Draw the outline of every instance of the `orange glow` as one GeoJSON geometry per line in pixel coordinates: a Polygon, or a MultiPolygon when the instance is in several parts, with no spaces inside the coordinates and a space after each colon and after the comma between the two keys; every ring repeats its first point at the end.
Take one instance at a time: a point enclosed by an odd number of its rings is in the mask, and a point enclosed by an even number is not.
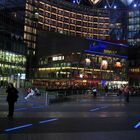
{"type": "Polygon", "coordinates": [[[116,68],[121,68],[122,66],[121,62],[116,62],[115,65],[116,68]]]}

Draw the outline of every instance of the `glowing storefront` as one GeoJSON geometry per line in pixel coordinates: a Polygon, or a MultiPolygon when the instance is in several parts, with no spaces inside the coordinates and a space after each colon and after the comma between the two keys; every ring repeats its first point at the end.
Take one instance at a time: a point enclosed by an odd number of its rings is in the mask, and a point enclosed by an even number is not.
{"type": "MultiPolygon", "coordinates": [[[[79,39],[71,37],[68,38],[61,35],[61,38],[59,34],[58,41],[55,36],[55,43],[52,38],[53,45],[51,47],[51,39],[48,39],[50,43],[49,45],[47,42],[42,42],[39,47],[41,51],[43,52],[38,55],[38,68],[36,68],[33,81],[35,85],[42,86],[52,85],[55,86],[66,85],[64,86],[71,85],[83,85],[87,86],[92,85],[97,85],[101,84],[103,80],[108,84],[122,84],[127,83],[128,79],[127,74],[127,46],[122,44],[119,44],[103,41],[90,38],[84,39],[79,39]],[[76,48],[77,44],[79,46],[76,48]],[[67,42],[67,44],[64,43],[67,42]],[[60,39],[63,38],[62,40],[60,39]],[[47,45],[42,45],[45,44],[47,45]],[[43,47],[45,48],[40,48],[43,47]]],[[[53,36],[50,37],[53,38],[53,36]]]]}

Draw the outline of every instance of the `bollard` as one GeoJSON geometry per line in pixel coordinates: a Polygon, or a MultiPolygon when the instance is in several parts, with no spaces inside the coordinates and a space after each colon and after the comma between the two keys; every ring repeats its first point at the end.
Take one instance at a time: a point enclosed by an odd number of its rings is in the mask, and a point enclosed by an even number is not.
{"type": "Polygon", "coordinates": [[[45,102],[45,106],[47,106],[49,103],[48,94],[47,90],[46,93],[45,102]]]}

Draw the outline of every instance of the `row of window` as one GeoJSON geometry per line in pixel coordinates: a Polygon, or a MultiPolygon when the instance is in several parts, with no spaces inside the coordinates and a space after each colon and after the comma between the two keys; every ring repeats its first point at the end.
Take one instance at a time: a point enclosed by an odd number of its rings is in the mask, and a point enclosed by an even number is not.
{"type": "MultiPolygon", "coordinates": [[[[105,17],[98,16],[100,17],[96,16],[87,16],[89,15],[83,16],[85,15],[81,14],[81,18],[77,18],[77,16],[74,17],[72,16],[61,15],[54,13],[43,10],[42,12],[42,8],[40,11],[39,9],[39,14],[43,17],[51,18],[54,19],[62,21],[69,21],[69,19],[73,20],[77,20],[81,21],[82,20],[86,22],[98,22],[96,21],[102,22],[106,22],[104,23],[109,22],[109,18],[105,17]]],[[[69,12],[70,14],[70,11],[69,12]]]]}
{"type": "Polygon", "coordinates": [[[140,11],[139,10],[135,10],[130,12],[129,13],[129,17],[136,17],[140,16],[140,11]]]}
{"type": "Polygon", "coordinates": [[[25,25],[24,27],[24,31],[29,33],[36,34],[36,32],[37,32],[35,28],[28,26],[25,25]]]}
{"type": "Polygon", "coordinates": [[[60,78],[82,78],[86,79],[84,78],[89,79],[104,79],[117,80],[126,79],[126,75],[125,73],[117,74],[117,73],[112,71],[112,72],[109,73],[104,71],[101,75],[100,71],[97,72],[93,71],[86,71],[86,68],[84,71],[80,71],[75,69],[76,70],[72,69],[66,69],[62,71],[61,69],[59,70],[55,70],[39,71],[37,72],[36,75],[37,78],[55,78],[53,79],[60,78]]]}
{"type": "Polygon", "coordinates": [[[105,17],[101,15],[99,17],[97,13],[96,17],[94,14],[92,15],[83,14],[70,11],[53,6],[43,2],[39,2],[39,25],[38,25],[40,29],[43,28],[43,29],[52,31],[57,32],[66,33],[72,35],[76,35],[84,37],[91,37],[100,38],[100,35],[96,35],[98,34],[102,34],[101,37],[101,39],[106,39],[107,36],[109,36],[109,31],[108,33],[109,27],[109,19],[107,16],[105,17]],[[89,32],[90,36],[88,35],[86,36],[87,32],[88,34],[89,32]],[[103,35],[104,33],[104,37],[102,37],[103,35]],[[59,30],[57,29],[58,27],[59,29],[59,30]],[[97,31],[94,30],[98,29],[97,30],[97,31]],[[75,33],[78,32],[80,33],[75,33]],[[89,28],[91,29],[88,29],[89,28]],[[60,30],[62,31],[59,31],[60,30]],[[85,33],[82,33],[83,32],[85,33]]]}
{"type": "MultiPolygon", "coordinates": [[[[45,3],[40,1],[39,4],[39,10],[43,12],[43,11],[47,11],[49,14],[49,12],[54,13],[59,15],[63,15],[67,17],[70,17],[80,19],[88,20],[93,21],[93,20],[95,17],[91,15],[92,16],[85,14],[82,13],[82,14],[75,12],[67,10],[54,6],[50,4],[45,3]]],[[[97,15],[98,14],[99,16],[100,12],[96,10],[92,11],[92,13],[93,15],[97,15]]],[[[103,12],[101,15],[104,16],[103,12]]],[[[84,12],[82,9],[81,12],[84,12]]]]}
{"type": "Polygon", "coordinates": [[[25,33],[24,35],[24,39],[29,47],[35,48],[36,46],[29,46],[30,43],[32,45],[31,42],[35,42],[36,41],[36,37],[37,31],[36,33],[36,28],[43,29],[60,33],[65,34],[71,35],[84,37],[88,37],[104,39],[109,39],[109,19],[107,16],[101,15],[100,14],[99,18],[97,12],[94,16],[95,12],[93,12],[93,15],[91,15],[73,12],[72,10],[70,11],[60,8],[56,7],[58,6],[53,6],[50,4],[45,3],[40,1],[38,5],[36,5],[37,1],[27,0],[26,7],[25,27],[24,28],[25,33]],[[39,14],[37,21],[35,21],[34,14],[37,13],[38,11],[38,16],[39,14]]]}
{"type": "MultiPolygon", "coordinates": [[[[81,58],[81,55],[75,54],[74,55],[72,54],[67,56],[62,56],[48,57],[47,59],[47,57],[43,59],[40,59],[40,60],[39,64],[41,65],[45,65],[49,64],[58,65],[62,63],[68,64],[66,63],[68,63],[72,65],[73,64],[76,62],[77,62],[80,64],[85,64],[86,62],[86,58],[88,58],[88,61],[89,59],[91,65],[93,66],[95,63],[95,65],[98,64],[100,65],[104,59],[105,60],[106,60],[108,64],[113,66],[118,60],[118,58],[108,57],[105,58],[104,56],[96,56],[98,55],[88,56],[89,55],[82,56],[82,58],[80,62],[78,62],[80,58],[81,58]]],[[[124,66],[126,62],[125,63],[125,59],[121,59],[121,62],[124,66]]],[[[76,64],[77,66],[77,63],[76,64]]]]}
{"type": "Polygon", "coordinates": [[[11,65],[5,64],[0,63],[0,68],[1,66],[0,73],[1,75],[5,76],[9,76],[14,75],[20,73],[25,73],[25,67],[17,66],[13,65],[9,64],[11,65]]]}
{"type": "Polygon", "coordinates": [[[108,30],[109,23],[99,22],[100,21],[93,22],[89,22],[82,20],[75,20],[68,18],[64,18],[63,20],[59,20],[46,17],[44,18],[40,16],[39,17],[39,22],[46,24],[48,24],[56,26],[61,26],[62,28],[63,24],[68,24],[70,26],[71,25],[72,27],[72,25],[76,26],[80,26],[84,27],[82,26],[92,27],[96,28],[100,26],[102,28],[107,28],[108,30]]]}
{"type": "Polygon", "coordinates": [[[78,26],[66,24],[61,24],[63,23],[59,24],[58,22],[57,26],[53,25],[49,25],[45,24],[44,25],[40,23],[38,25],[39,28],[47,29],[45,30],[50,30],[51,28],[55,30],[55,32],[59,31],[58,32],[61,30],[65,30],[77,32],[79,31],[80,32],[90,33],[95,34],[101,34],[108,35],[109,33],[108,29],[103,29],[99,27],[103,25],[101,25],[97,27],[97,24],[96,27],[92,28],[93,27],[88,27],[78,26]]]}
{"type": "Polygon", "coordinates": [[[133,68],[129,69],[129,72],[139,73],[140,72],[140,68],[133,68]]]}
{"type": "Polygon", "coordinates": [[[109,39],[109,35],[107,34],[108,32],[108,30],[97,30],[97,31],[93,29],[89,30],[91,29],[87,29],[85,28],[84,27],[83,32],[74,30],[71,30],[63,28],[58,28],[54,26],[48,26],[44,25],[44,27],[41,23],[40,25],[38,25],[41,30],[42,28],[49,31],[56,32],[63,34],[76,36],[85,37],[97,38],[104,39],[109,39]]]}
{"type": "Polygon", "coordinates": [[[136,24],[138,25],[129,25],[128,27],[129,31],[135,31],[140,30],[140,24],[136,24]]]}
{"type": "Polygon", "coordinates": [[[36,40],[36,36],[30,35],[32,34],[24,33],[24,39],[26,40],[30,40],[35,42],[36,40]]]}
{"type": "Polygon", "coordinates": [[[0,50],[0,61],[3,62],[13,63],[19,65],[17,64],[21,65],[25,65],[26,61],[26,60],[25,56],[21,55],[19,55],[9,52],[0,50]]]}
{"type": "Polygon", "coordinates": [[[139,24],[140,22],[140,17],[135,17],[137,18],[129,18],[129,24],[139,24]]]}
{"type": "Polygon", "coordinates": [[[128,37],[129,39],[133,39],[137,40],[137,38],[139,42],[139,31],[132,31],[134,32],[129,32],[128,37]]]}
{"type": "Polygon", "coordinates": [[[134,11],[130,11],[129,14],[129,22],[128,31],[129,29],[128,38],[128,42],[131,46],[135,46],[135,45],[140,43],[140,39],[139,35],[140,29],[140,10],[132,10],[134,11]]]}

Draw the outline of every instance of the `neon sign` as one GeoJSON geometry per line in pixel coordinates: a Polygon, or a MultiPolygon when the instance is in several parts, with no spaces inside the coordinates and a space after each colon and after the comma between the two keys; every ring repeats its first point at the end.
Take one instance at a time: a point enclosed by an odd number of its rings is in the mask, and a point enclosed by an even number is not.
{"type": "Polygon", "coordinates": [[[104,44],[102,43],[98,43],[94,42],[89,45],[89,49],[94,51],[99,50],[103,50],[107,48],[108,47],[104,44]]]}
{"type": "Polygon", "coordinates": [[[117,54],[117,51],[111,50],[105,50],[102,52],[109,54],[117,54]]]}

